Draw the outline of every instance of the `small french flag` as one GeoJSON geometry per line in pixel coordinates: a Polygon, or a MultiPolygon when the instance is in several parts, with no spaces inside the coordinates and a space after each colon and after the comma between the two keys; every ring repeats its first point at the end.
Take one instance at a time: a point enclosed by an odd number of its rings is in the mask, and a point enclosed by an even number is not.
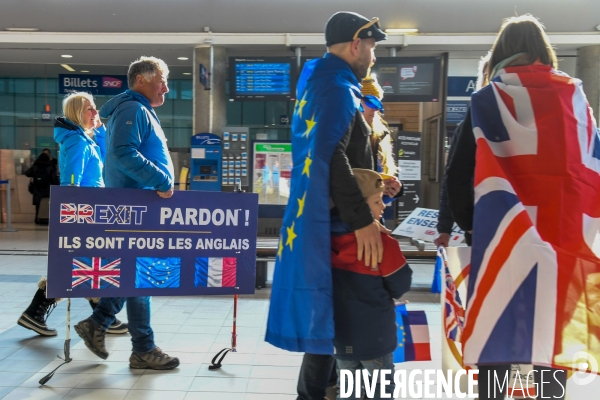
{"type": "Polygon", "coordinates": [[[396,317],[398,329],[398,347],[394,353],[394,363],[409,361],[431,361],[429,332],[426,315],[424,311],[407,311],[405,304],[396,305],[396,317]]]}
{"type": "Polygon", "coordinates": [[[237,258],[232,257],[202,257],[200,258],[196,258],[195,265],[195,287],[236,287],[237,258]]]}

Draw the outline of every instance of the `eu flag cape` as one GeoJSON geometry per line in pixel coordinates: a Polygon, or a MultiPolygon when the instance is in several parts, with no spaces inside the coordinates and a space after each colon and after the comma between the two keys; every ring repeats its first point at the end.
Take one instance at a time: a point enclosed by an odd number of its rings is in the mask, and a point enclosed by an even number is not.
{"type": "Polygon", "coordinates": [[[292,150],[293,164],[289,201],[284,214],[275,267],[266,336],[265,340],[275,346],[289,351],[306,352],[316,354],[333,354],[333,343],[334,333],[330,245],[329,166],[334,150],[346,132],[353,117],[360,105],[360,89],[358,80],[347,63],[335,55],[327,54],[324,58],[312,60],[305,64],[297,85],[297,98],[292,123],[292,150]]]}
{"type": "Polygon", "coordinates": [[[475,179],[475,202],[472,254],[465,325],[462,338],[465,365],[506,364],[531,364],[573,369],[587,353],[600,360],[600,137],[579,80],[543,65],[507,67],[500,71],[490,84],[473,95],[471,102],[473,130],[477,143],[475,179]]]}

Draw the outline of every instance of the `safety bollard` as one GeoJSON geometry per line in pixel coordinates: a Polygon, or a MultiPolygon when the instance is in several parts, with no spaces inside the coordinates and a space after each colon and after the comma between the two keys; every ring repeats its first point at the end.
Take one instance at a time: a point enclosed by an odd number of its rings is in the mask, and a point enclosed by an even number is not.
{"type": "Polygon", "coordinates": [[[19,230],[12,228],[12,220],[11,197],[11,189],[10,180],[2,180],[4,181],[0,181],[0,184],[6,184],[7,186],[7,196],[6,194],[7,203],[6,207],[7,211],[7,227],[2,229],[0,229],[0,231],[5,232],[15,232],[19,230]]]}

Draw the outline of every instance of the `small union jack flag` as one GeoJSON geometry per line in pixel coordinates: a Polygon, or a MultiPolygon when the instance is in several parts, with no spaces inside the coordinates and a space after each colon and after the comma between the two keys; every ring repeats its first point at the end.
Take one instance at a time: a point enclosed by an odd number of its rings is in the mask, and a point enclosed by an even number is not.
{"type": "Polygon", "coordinates": [[[77,219],[77,208],[75,204],[67,203],[61,203],[60,218],[60,223],[75,223],[77,219]]]}
{"type": "MultiPolygon", "coordinates": [[[[448,259],[445,248],[441,247],[438,250],[438,259],[441,260],[444,266],[445,276],[444,322],[444,329],[446,337],[456,342],[460,342],[464,325],[465,312],[455,280],[453,277],[449,267],[448,259]]],[[[459,281],[463,276],[462,271],[458,277],[459,281]]]]}
{"type": "Polygon", "coordinates": [[[458,342],[460,342],[464,324],[464,310],[461,299],[453,278],[449,270],[447,264],[445,267],[446,290],[445,295],[445,331],[448,338],[458,342]]]}
{"type": "Polygon", "coordinates": [[[72,272],[72,288],[80,287],[90,289],[120,288],[120,268],[121,258],[77,257],[73,259],[72,272]]]}
{"type": "Polygon", "coordinates": [[[93,209],[91,205],[85,204],[80,204],[79,206],[78,204],[77,222],[80,223],[93,223],[93,209]]]}

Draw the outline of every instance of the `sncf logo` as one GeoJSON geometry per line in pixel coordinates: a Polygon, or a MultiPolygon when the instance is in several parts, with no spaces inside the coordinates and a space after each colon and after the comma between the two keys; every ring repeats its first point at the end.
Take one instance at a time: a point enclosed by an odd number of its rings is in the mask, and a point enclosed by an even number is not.
{"type": "Polygon", "coordinates": [[[111,77],[102,77],[102,87],[107,88],[121,88],[123,83],[120,79],[115,78],[111,77]]]}

